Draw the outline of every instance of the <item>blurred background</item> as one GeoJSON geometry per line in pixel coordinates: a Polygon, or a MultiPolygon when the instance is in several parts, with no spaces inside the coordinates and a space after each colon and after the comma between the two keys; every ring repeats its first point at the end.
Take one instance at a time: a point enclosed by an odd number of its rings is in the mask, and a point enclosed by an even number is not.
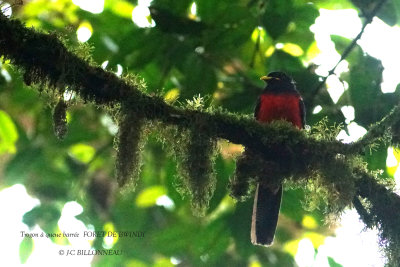
{"type": "MultiPolygon", "coordinates": [[[[118,129],[110,114],[89,103],[78,102],[68,110],[68,136],[61,142],[53,134],[52,109],[46,95],[24,85],[18,68],[3,60],[0,65],[0,217],[2,266],[40,266],[44,264],[65,266],[383,266],[384,258],[380,253],[376,231],[365,231],[354,210],[348,209],[337,222],[325,217],[325,202],[310,206],[303,188],[289,188],[285,191],[274,246],[267,248],[253,246],[250,242],[252,199],[236,203],[229,195],[227,186],[235,168],[235,160],[244,147],[218,140],[219,152],[215,162],[217,185],[207,213],[203,218],[194,217],[190,208],[190,200],[181,196],[174,185],[179,183],[175,160],[167,156],[155,132],[148,134],[143,154],[144,163],[136,190],[119,190],[114,177],[115,152],[112,141],[118,129]],[[115,249],[123,253],[116,256],[59,256],[60,249],[115,249]],[[129,231],[137,233],[137,237],[83,237],[84,231],[129,231]],[[79,233],[81,237],[39,237],[43,233],[79,233]]],[[[328,125],[344,125],[337,138],[346,142],[355,141],[367,131],[368,126],[384,117],[399,100],[398,90],[400,62],[400,1],[390,0],[385,2],[348,56],[340,62],[341,56],[351,42],[361,31],[363,24],[380,1],[317,0],[313,1],[293,0],[200,0],[131,0],[26,0],[0,2],[2,12],[42,32],[54,32],[62,36],[68,46],[77,51],[86,43],[94,62],[119,76],[129,73],[138,74],[146,84],[146,92],[163,96],[167,102],[179,105],[201,94],[207,105],[219,106],[232,112],[252,114],[256,100],[264,85],[258,78],[272,71],[282,70],[293,77],[305,101],[307,112],[307,124],[312,126],[325,117],[328,125]],[[334,73],[328,77],[324,86],[319,85],[339,61],[334,73]]],[[[382,170],[380,178],[397,180],[400,150],[382,145],[363,157],[371,170],[382,170]]],[[[65,101],[74,101],[75,97],[66,87],[65,101]]]]}

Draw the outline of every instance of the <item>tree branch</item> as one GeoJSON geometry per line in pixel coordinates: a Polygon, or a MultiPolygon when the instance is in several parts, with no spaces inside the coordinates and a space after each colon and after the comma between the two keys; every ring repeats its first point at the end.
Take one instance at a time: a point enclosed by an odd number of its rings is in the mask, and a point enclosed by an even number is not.
{"type": "MultiPolygon", "coordinates": [[[[387,129],[400,124],[400,107],[396,107],[381,121],[372,127],[365,137],[353,144],[344,144],[335,140],[318,140],[308,137],[305,131],[300,131],[288,124],[282,123],[274,123],[263,125],[257,122],[251,117],[239,115],[220,110],[207,111],[180,108],[165,103],[162,98],[155,96],[150,96],[141,91],[137,84],[119,78],[114,74],[92,65],[65,48],[55,35],[40,33],[25,27],[18,20],[10,20],[0,13],[0,53],[24,71],[24,80],[26,84],[47,84],[49,88],[63,92],[66,88],[77,93],[85,100],[92,101],[98,105],[111,106],[122,103],[125,111],[134,113],[140,118],[162,122],[167,125],[172,125],[187,129],[194,125],[201,125],[202,131],[210,138],[221,138],[243,145],[248,149],[257,153],[265,161],[276,161],[280,159],[291,168],[285,168],[296,175],[309,175],[315,170],[324,170],[328,177],[325,183],[336,188],[346,196],[350,203],[354,198],[352,187],[356,187],[356,191],[359,196],[368,199],[372,203],[387,203],[400,207],[399,197],[383,186],[377,184],[374,178],[366,172],[354,171],[357,166],[353,156],[361,152],[366,146],[371,144],[385,133],[387,129]]],[[[391,234],[398,228],[389,222],[385,222],[391,234]]],[[[377,215],[387,216],[387,212],[380,213],[380,209],[373,210],[371,216],[377,215]]],[[[361,210],[360,202],[356,206],[361,210]]]]}
{"type": "Polygon", "coordinates": [[[353,203],[367,227],[372,229],[376,226],[380,233],[381,243],[384,247],[390,266],[399,266],[400,262],[399,254],[400,248],[400,215],[400,196],[389,190],[384,186],[377,183],[374,177],[364,171],[359,170],[358,173],[361,179],[356,180],[356,185],[358,189],[357,194],[361,199],[367,200],[365,204],[362,204],[357,197],[354,198],[353,203]]]}
{"type": "Polygon", "coordinates": [[[241,144],[258,153],[266,160],[274,160],[277,155],[296,155],[306,165],[311,164],[313,160],[322,156],[334,159],[338,153],[346,155],[359,153],[366,145],[371,143],[386,130],[386,128],[400,120],[399,112],[400,108],[396,107],[393,112],[372,128],[363,139],[353,144],[344,144],[338,141],[317,140],[309,138],[302,132],[289,126],[278,127],[271,125],[261,125],[249,117],[234,114],[219,110],[209,112],[179,108],[166,103],[159,97],[150,96],[139,90],[138,86],[130,83],[99,67],[90,64],[73,53],[67,50],[54,34],[39,33],[25,27],[17,20],[10,20],[0,13],[0,54],[10,59],[12,63],[20,67],[25,71],[24,80],[28,85],[45,81],[51,87],[63,91],[67,88],[74,91],[85,100],[89,100],[101,105],[113,105],[124,102],[132,111],[149,120],[157,120],[167,124],[188,128],[193,122],[200,120],[206,122],[207,132],[212,137],[225,139],[237,144],[241,144]]]}
{"type": "Polygon", "coordinates": [[[187,127],[195,120],[201,120],[207,122],[207,132],[213,137],[226,139],[234,143],[242,144],[264,156],[265,160],[269,160],[274,157],[269,151],[288,151],[284,148],[289,140],[296,140],[296,144],[290,149],[296,153],[304,152],[304,147],[316,147],[304,153],[311,154],[320,154],[319,150],[328,145],[333,152],[332,157],[336,152],[346,153],[348,145],[337,142],[329,142],[307,139],[305,135],[292,127],[277,128],[269,125],[261,125],[249,117],[221,111],[209,112],[179,108],[165,103],[160,97],[150,96],[139,90],[138,86],[119,78],[115,74],[108,72],[97,66],[93,66],[73,53],[67,50],[54,34],[39,33],[24,27],[20,21],[7,19],[4,15],[0,15],[0,53],[24,71],[24,80],[27,85],[46,82],[51,87],[63,91],[67,88],[81,96],[85,101],[89,100],[99,105],[113,105],[124,102],[128,105],[124,105],[149,120],[158,120],[167,124],[187,127]]]}

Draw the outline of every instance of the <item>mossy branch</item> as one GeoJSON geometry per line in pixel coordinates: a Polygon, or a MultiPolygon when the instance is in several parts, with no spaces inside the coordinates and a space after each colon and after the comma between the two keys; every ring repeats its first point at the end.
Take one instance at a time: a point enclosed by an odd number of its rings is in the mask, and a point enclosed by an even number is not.
{"type": "Polygon", "coordinates": [[[389,266],[400,266],[400,259],[399,255],[400,247],[400,215],[400,196],[389,190],[383,185],[377,183],[376,178],[364,171],[357,171],[360,178],[356,183],[358,189],[357,192],[357,196],[354,198],[353,203],[360,216],[368,228],[372,228],[376,227],[379,230],[381,242],[385,249],[389,266]]]}
{"type": "Polygon", "coordinates": [[[241,116],[220,110],[209,112],[201,110],[186,109],[172,106],[164,102],[162,98],[155,96],[150,96],[139,90],[137,86],[80,58],[65,47],[56,35],[40,33],[32,29],[26,28],[20,21],[7,18],[0,13],[0,54],[25,71],[24,79],[27,84],[36,83],[45,83],[56,90],[63,91],[67,87],[81,96],[84,100],[88,100],[100,105],[114,106],[122,103],[138,116],[150,120],[157,120],[165,124],[188,128],[197,120],[207,121],[203,128],[210,138],[222,138],[245,146],[249,149],[256,152],[266,161],[273,161],[278,157],[294,156],[292,160],[302,162],[303,168],[312,165],[322,157],[328,162],[336,159],[337,154],[350,155],[359,153],[367,145],[372,143],[385,132],[388,127],[399,124],[400,120],[399,112],[400,108],[396,107],[392,112],[379,123],[372,127],[365,137],[358,142],[351,144],[344,144],[335,140],[318,140],[308,137],[305,133],[285,124],[261,125],[248,116],[241,116]]]}
{"type": "MultiPolygon", "coordinates": [[[[209,111],[178,107],[167,104],[159,96],[150,96],[140,90],[139,86],[128,79],[122,79],[79,57],[65,47],[56,35],[40,33],[32,29],[27,29],[20,21],[9,19],[0,13],[0,54],[23,70],[25,84],[46,84],[48,88],[62,92],[66,89],[73,91],[86,101],[91,101],[101,106],[116,107],[122,104],[128,116],[123,115],[121,122],[125,125],[129,125],[129,119],[136,120],[156,121],[161,124],[177,126],[182,129],[191,130],[197,122],[206,122],[196,129],[205,143],[221,138],[244,146],[260,160],[253,162],[242,161],[244,170],[247,164],[257,164],[256,169],[262,165],[266,172],[271,170],[264,162],[271,162],[279,166],[271,165],[277,173],[278,180],[273,182],[280,183],[285,176],[287,180],[300,181],[316,180],[315,185],[321,185],[338,193],[337,199],[333,193],[330,203],[338,202],[336,210],[340,210],[353,202],[366,222],[367,226],[380,225],[383,239],[388,241],[395,250],[400,242],[398,224],[394,224],[387,218],[395,213],[388,212],[387,207],[400,208],[400,198],[385,187],[376,183],[376,179],[366,171],[357,155],[381,138],[387,137],[387,130],[390,129],[393,143],[399,144],[398,131],[400,127],[400,106],[396,107],[381,121],[374,125],[362,139],[352,144],[344,144],[336,140],[315,138],[304,131],[300,131],[286,123],[280,122],[262,125],[249,116],[243,116],[216,109],[209,111]],[[366,199],[370,206],[364,207],[360,198],[366,199]]],[[[244,179],[249,179],[238,172],[238,180],[234,181],[233,190],[237,197],[242,197],[246,194],[234,185],[248,185],[244,179]]],[[[120,183],[125,183],[131,169],[136,169],[135,165],[122,164],[128,171],[120,175],[120,183]]],[[[124,133],[135,132],[137,128],[127,128],[120,132],[121,140],[128,138],[124,133]]],[[[208,201],[211,188],[197,198],[204,198],[204,204],[208,201]]],[[[209,162],[204,158],[204,169],[212,169],[209,162]]],[[[202,149],[211,154],[212,143],[202,149]]],[[[200,149],[189,144],[188,151],[200,149]]],[[[126,151],[120,151],[120,158],[124,157],[126,151]]],[[[136,154],[129,154],[129,158],[137,158],[136,154]]],[[[189,168],[188,174],[197,170],[189,168]]]]}
{"type": "Polygon", "coordinates": [[[302,151],[307,154],[319,153],[322,148],[328,148],[332,155],[339,153],[347,154],[352,152],[348,145],[333,141],[327,142],[308,139],[305,135],[289,126],[278,129],[270,126],[260,125],[251,118],[222,111],[207,112],[196,110],[179,108],[165,103],[161,97],[145,95],[136,85],[117,77],[114,73],[108,72],[80,58],[65,47],[55,34],[46,34],[24,27],[21,21],[9,19],[0,13],[0,54],[22,69],[24,73],[24,81],[29,85],[33,83],[45,83],[50,87],[62,91],[67,88],[81,96],[86,101],[92,101],[97,104],[113,106],[119,103],[126,102],[131,109],[142,117],[148,120],[158,120],[164,123],[185,127],[189,127],[195,119],[200,118],[208,123],[205,127],[210,137],[226,139],[234,143],[242,144],[251,149],[259,152],[267,160],[273,156],[268,151],[272,149],[277,151],[282,149],[290,139],[293,144],[291,148],[294,153],[302,151]],[[306,146],[310,149],[305,151],[306,146]]]}

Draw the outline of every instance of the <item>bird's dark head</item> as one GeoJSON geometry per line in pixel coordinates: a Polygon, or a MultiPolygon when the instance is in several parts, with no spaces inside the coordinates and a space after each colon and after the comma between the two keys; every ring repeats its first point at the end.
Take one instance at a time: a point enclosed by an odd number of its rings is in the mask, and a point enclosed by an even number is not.
{"type": "Polygon", "coordinates": [[[268,83],[293,83],[292,79],[289,76],[282,72],[271,72],[266,76],[262,76],[260,79],[268,83]]]}
{"type": "Polygon", "coordinates": [[[265,91],[277,93],[283,92],[282,93],[294,90],[295,92],[296,90],[294,82],[289,76],[282,72],[271,72],[266,76],[262,76],[260,79],[266,82],[267,86],[265,87],[265,91]]]}

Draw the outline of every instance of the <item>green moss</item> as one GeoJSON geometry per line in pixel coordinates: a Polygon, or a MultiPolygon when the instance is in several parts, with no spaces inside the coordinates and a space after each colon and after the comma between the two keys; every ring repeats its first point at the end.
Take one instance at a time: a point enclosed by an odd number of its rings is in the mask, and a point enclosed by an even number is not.
{"type": "Polygon", "coordinates": [[[198,129],[191,131],[191,139],[187,146],[187,156],[183,158],[182,166],[180,169],[180,173],[183,179],[183,181],[189,192],[191,197],[191,201],[194,214],[198,216],[203,216],[208,208],[210,199],[211,199],[216,185],[216,177],[213,165],[215,158],[216,140],[202,134],[198,129]]]}
{"type": "Polygon", "coordinates": [[[311,127],[309,134],[310,137],[316,140],[333,141],[335,141],[339,133],[343,128],[343,126],[340,122],[340,124],[328,125],[328,118],[326,117],[311,127]]]}
{"type": "MultiPolygon", "coordinates": [[[[53,95],[54,99],[59,99],[66,89],[76,92],[84,101],[92,101],[99,106],[112,110],[118,109],[117,118],[120,126],[116,141],[117,152],[116,169],[119,184],[123,185],[130,181],[136,185],[139,175],[143,142],[143,132],[149,123],[163,134],[164,145],[177,159],[181,176],[177,183],[181,194],[190,196],[195,213],[200,215],[204,214],[214,190],[216,181],[213,166],[216,139],[221,138],[245,145],[246,153],[238,159],[236,172],[231,181],[231,195],[240,200],[248,196],[255,181],[277,184],[283,182],[306,188],[309,192],[307,201],[309,208],[317,208],[323,201],[328,207],[327,214],[338,214],[347,206],[353,203],[368,226],[379,228],[382,242],[386,247],[390,264],[398,266],[400,255],[400,222],[398,217],[400,204],[399,198],[391,189],[377,183],[375,174],[367,170],[366,165],[358,155],[368,148],[372,148],[379,142],[391,140],[393,145],[400,144],[400,106],[395,107],[384,119],[372,126],[365,136],[353,144],[343,144],[336,140],[337,133],[342,129],[341,125],[328,126],[326,119],[312,127],[310,131],[300,131],[288,123],[280,121],[264,125],[256,122],[252,116],[231,113],[219,108],[205,108],[205,99],[199,96],[187,102],[183,108],[166,104],[160,96],[149,96],[145,91],[145,84],[139,77],[130,75],[120,79],[113,73],[105,71],[94,64],[90,56],[90,47],[82,45],[77,48],[67,48],[65,40],[54,34],[46,34],[25,28],[18,20],[10,20],[0,13],[0,52],[23,71],[24,81],[27,85],[38,85],[39,92],[43,91],[53,95]]],[[[53,114],[56,135],[62,138],[66,132],[66,102],[58,101],[53,114]]]]}
{"type": "Polygon", "coordinates": [[[144,127],[144,119],[135,113],[131,112],[127,113],[127,110],[123,110],[119,115],[118,125],[119,127],[118,133],[115,140],[115,146],[117,150],[116,163],[116,173],[117,181],[120,187],[125,186],[129,181],[129,187],[134,190],[138,181],[142,164],[142,150],[144,146],[144,142],[142,134],[144,127]]]}
{"type": "Polygon", "coordinates": [[[236,167],[234,175],[230,179],[229,188],[231,196],[235,199],[239,201],[244,201],[251,197],[254,187],[255,182],[258,176],[256,171],[258,167],[256,163],[249,154],[245,152],[236,160],[236,167]]]}
{"type": "Polygon", "coordinates": [[[374,228],[379,230],[380,242],[387,256],[388,262],[387,261],[388,266],[399,266],[400,262],[400,218],[398,215],[400,212],[400,197],[392,191],[394,185],[390,184],[382,184],[382,181],[377,181],[375,176],[368,173],[363,170],[356,170],[356,173],[360,179],[357,182],[358,192],[358,197],[353,203],[357,210],[361,215],[361,217],[369,228],[374,228]],[[387,190],[388,186],[391,190],[387,190]]]}

